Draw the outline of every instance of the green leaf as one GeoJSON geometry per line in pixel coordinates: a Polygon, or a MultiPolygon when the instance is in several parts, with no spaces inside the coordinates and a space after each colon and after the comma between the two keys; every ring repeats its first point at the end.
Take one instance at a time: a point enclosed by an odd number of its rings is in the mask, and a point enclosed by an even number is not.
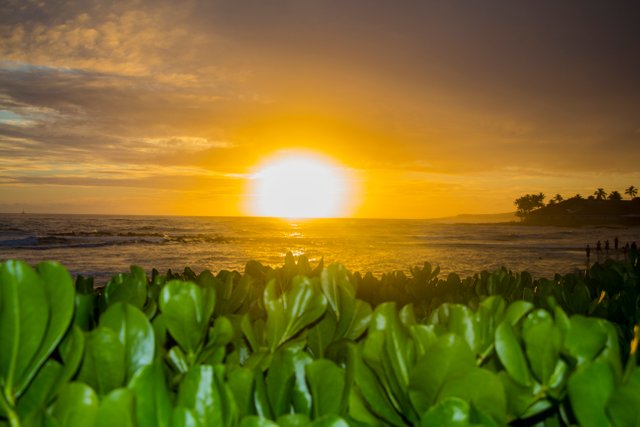
{"type": "Polygon", "coordinates": [[[83,359],[85,344],[85,336],[80,327],[74,324],[68,331],[58,347],[58,351],[63,363],[63,370],[61,373],[60,382],[68,382],[75,374],[78,370],[83,359]]]}
{"type": "Polygon", "coordinates": [[[85,338],[85,350],[82,365],[78,377],[78,381],[82,381],[90,386],[102,396],[114,389],[124,385],[125,377],[124,348],[115,332],[111,329],[101,326],[88,333],[85,338]]]}
{"type": "Polygon", "coordinates": [[[312,408],[313,418],[315,419],[324,415],[331,414],[339,414],[342,402],[344,398],[345,384],[345,372],[334,363],[326,359],[318,359],[307,365],[306,370],[307,380],[309,384],[313,403],[312,408]]]}
{"type": "Polygon", "coordinates": [[[275,417],[288,413],[292,410],[299,413],[311,415],[311,394],[307,385],[305,374],[305,366],[312,362],[312,359],[306,352],[302,351],[302,346],[298,345],[287,345],[277,350],[273,355],[266,378],[267,391],[273,412],[275,417]]]}
{"type": "Polygon", "coordinates": [[[201,427],[201,425],[193,411],[187,408],[180,406],[174,408],[172,417],[171,418],[171,427],[201,427]]]}
{"type": "Polygon", "coordinates": [[[296,276],[292,281],[290,289],[278,296],[276,289],[276,280],[269,281],[264,293],[264,304],[267,311],[266,337],[272,351],[297,334],[303,329],[318,319],[325,313],[327,305],[326,299],[308,277],[296,276]]]}
{"type": "Polygon", "coordinates": [[[605,411],[606,404],[614,389],[615,385],[615,381],[614,374],[609,364],[605,362],[595,362],[590,364],[585,364],[570,377],[568,383],[568,391],[572,409],[580,425],[586,427],[595,426],[608,426],[609,424],[605,411]]]}
{"type": "Polygon", "coordinates": [[[118,338],[124,349],[125,379],[127,381],[142,367],[151,364],[154,358],[155,338],[152,326],[144,313],[134,306],[124,303],[114,303],[101,315],[99,325],[111,329],[117,334],[118,338]]]}
{"type": "Polygon", "coordinates": [[[223,380],[225,368],[221,365],[212,366],[208,365],[200,365],[192,368],[184,377],[180,384],[176,403],[192,410],[200,424],[204,427],[217,427],[234,426],[237,420],[237,412],[233,395],[223,380]]]}
{"type": "Polygon", "coordinates": [[[527,357],[531,366],[531,368],[538,381],[543,384],[548,384],[558,362],[559,355],[562,344],[562,338],[560,330],[554,325],[554,321],[551,315],[546,310],[538,309],[528,314],[523,324],[522,333],[525,344],[527,357]]]}
{"type": "Polygon", "coordinates": [[[147,281],[146,274],[142,268],[135,266],[131,266],[130,270],[130,274],[119,274],[110,279],[105,286],[103,294],[103,303],[105,309],[118,302],[122,302],[130,304],[142,310],[147,299],[147,281]]]}
{"type": "Polygon", "coordinates": [[[190,282],[172,280],[163,287],[159,297],[159,305],[166,325],[169,332],[188,356],[195,353],[202,344],[209,325],[209,320],[212,314],[215,303],[215,295],[212,290],[205,292],[198,286],[190,282]]]}
{"type": "Polygon", "coordinates": [[[453,427],[465,427],[470,426],[470,405],[465,401],[456,397],[451,397],[441,401],[436,405],[432,406],[421,418],[420,423],[420,427],[444,427],[448,426],[453,427]]]}
{"type": "MultiPolygon", "coordinates": [[[[393,397],[381,381],[381,377],[377,377],[375,373],[363,360],[361,347],[357,347],[357,357],[353,358],[354,364],[354,378],[355,386],[352,390],[350,402],[356,401],[362,401],[367,410],[394,426],[406,426],[405,420],[398,413],[392,401],[393,397]]],[[[350,406],[351,416],[356,419],[366,419],[367,414],[362,412],[354,413],[354,407],[350,406]]],[[[377,331],[376,337],[382,337],[381,331],[377,331]]],[[[366,339],[371,339],[372,335],[368,335],[366,339]]]]}
{"type": "Polygon", "coordinates": [[[479,352],[480,342],[478,335],[479,332],[477,326],[475,313],[467,306],[459,304],[444,304],[438,308],[438,315],[439,323],[445,326],[449,332],[453,333],[465,339],[474,352],[479,352]]]}
{"type": "Polygon", "coordinates": [[[396,309],[395,303],[381,303],[374,311],[368,332],[362,348],[362,354],[364,362],[371,367],[384,388],[396,410],[413,422],[417,415],[412,407],[407,394],[409,383],[409,371],[415,362],[415,348],[406,327],[400,321],[396,309]]]}
{"type": "Polygon", "coordinates": [[[255,414],[255,408],[253,400],[254,390],[254,371],[248,368],[242,367],[235,367],[228,372],[227,383],[236,403],[239,418],[241,419],[246,416],[255,414]]]}
{"type": "Polygon", "coordinates": [[[529,302],[521,300],[519,300],[512,303],[508,306],[504,316],[504,321],[512,325],[513,326],[517,324],[521,318],[522,318],[530,311],[534,308],[533,304],[529,302]]]}
{"type": "Polygon", "coordinates": [[[409,394],[412,403],[417,413],[422,413],[435,403],[444,384],[453,378],[465,375],[471,369],[475,367],[475,356],[463,338],[452,334],[446,334],[437,339],[435,343],[428,347],[424,355],[413,368],[410,375],[409,394]]]}
{"type": "Polygon", "coordinates": [[[516,336],[511,325],[507,322],[502,322],[496,330],[495,339],[495,348],[501,363],[512,378],[521,385],[528,386],[532,384],[532,380],[524,353],[516,336]]]}
{"type": "Polygon", "coordinates": [[[485,369],[479,368],[473,368],[468,371],[462,376],[456,376],[445,382],[438,396],[439,401],[452,397],[457,397],[472,403],[473,407],[477,408],[478,410],[491,416],[498,425],[504,425],[506,421],[506,411],[507,409],[505,391],[501,382],[496,374],[485,369]]]}
{"type": "Polygon", "coordinates": [[[166,360],[171,368],[176,372],[181,374],[185,374],[189,369],[189,363],[186,356],[179,346],[175,345],[169,350],[166,355],[166,360]]]}
{"type": "Polygon", "coordinates": [[[127,387],[131,389],[135,397],[135,411],[138,427],[165,427],[169,425],[169,421],[171,417],[172,407],[171,399],[162,363],[160,359],[156,359],[153,364],[142,367],[134,376],[127,387]]]}
{"type": "Polygon", "coordinates": [[[56,401],[50,410],[53,417],[57,422],[59,427],[80,427],[93,426],[98,409],[98,397],[92,388],[85,384],[81,383],[67,383],[61,390],[56,401]]]}
{"type": "MultiPolygon", "coordinates": [[[[59,390],[69,382],[78,369],[82,360],[84,347],[84,335],[80,328],[74,325],[68,331],[58,347],[62,365],[51,357],[46,361],[18,401],[18,413],[22,419],[34,416],[35,413],[40,413],[40,417],[59,390]]],[[[26,421],[24,425],[30,425],[26,421]]]]}
{"type": "Polygon", "coordinates": [[[120,388],[112,391],[104,397],[97,412],[95,419],[95,427],[109,427],[113,426],[124,427],[132,427],[136,426],[134,418],[134,397],[132,392],[125,388],[120,388]]]}
{"type": "Polygon", "coordinates": [[[335,316],[331,313],[327,312],[309,331],[307,338],[308,345],[311,352],[316,358],[320,358],[324,357],[325,349],[333,342],[336,331],[336,321],[335,316]]]}
{"type": "Polygon", "coordinates": [[[589,318],[579,315],[571,316],[564,340],[564,351],[575,360],[579,366],[594,359],[605,346],[607,342],[607,332],[602,322],[598,319],[589,318]]]}
{"type": "Polygon", "coordinates": [[[277,424],[281,427],[305,427],[311,424],[311,422],[308,415],[302,414],[287,414],[277,418],[277,424]]]}
{"type": "Polygon", "coordinates": [[[435,331],[437,326],[433,325],[426,325],[418,324],[409,326],[409,331],[416,350],[416,359],[419,360],[426,354],[427,348],[437,341],[438,337],[435,331]]]}
{"type": "Polygon", "coordinates": [[[48,406],[52,398],[53,391],[67,383],[58,384],[58,380],[61,374],[63,368],[57,361],[50,359],[45,362],[21,397],[18,401],[17,412],[20,418],[24,419],[39,411],[44,411],[48,406]]]}
{"type": "Polygon", "coordinates": [[[27,384],[26,379],[33,375],[39,366],[36,362],[38,351],[46,335],[50,309],[46,290],[42,280],[29,265],[23,262],[10,260],[0,264],[0,341],[3,349],[0,353],[0,385],[12,407],[16,397],[23,391],[27,384]]]}
{"type": "Polygon", "coordinates": [[[250,416],[243,418],[238,427],[280,427],[276,423],[267,418],[256,416],[250,416]]]}
{"type": "Polygon", "coordinates": [[[328,414],[314,420],[310,425],[312,427],[350,427],[350,425],[342,418],[337,415],[333,414],[328,414]]]}
{"type": "Polygon", "coordinates": [[[606,414],[614,427],[640,426],[640,368],[636,367],[630,377],[628,382],[615,389],[611,395],[606,406],[606,414]]]}
{"type": "Polygon", "coordinates": [[[21,378],[17,385],[17,391],[23,390],[39,368],[59,344],[67,329],[72,319],[74,307],[74,285],[70,275],[62,265],[54,262],[40,262],[36,268],[43,282],[49,310],[49,317],[45,335],[39,347],[38,351],[30,362],[30,367],[21,378]]]}

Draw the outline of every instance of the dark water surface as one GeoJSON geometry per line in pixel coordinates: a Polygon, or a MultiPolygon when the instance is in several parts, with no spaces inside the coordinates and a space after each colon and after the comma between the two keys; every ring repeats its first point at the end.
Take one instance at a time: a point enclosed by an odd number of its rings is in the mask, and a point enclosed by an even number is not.
{"type": "MultiPolygon", "coordinates": [[[[96,276],[99,282],[136,264],[148,270],[152,268],[181,270],[186,266],[199,270],[243,269],[247,260],[254,259],[270,265],[280,265],[287,251],[308,256],[313,264],[323,256],[326,262],[340,261],[352,270],[370,271],[376,274],[393,270],[408,271],[408,267],[428,261],[441,267],[443,273],[454,271],[464,276],[505,266],[514,271],[526,270],[537,276],[551,277],[554,273],[566,273],[585,268],[586,255],[584,249],[588,242],[594,248],[596,240],[611,240],[611,258],[621,258],[623,253],[613,251],[613,239],[617,235],[622,243],[634,241],[640,242],[640,228],[597,228],[529,227],[513,225],[479,224],[435,224],[425,220],[333,219],[291,221],[266,218],[61,215],[0,214],[0,259],[22,259],[34,264],[45,259],[61,261],[72,273],[96,276]]],[[[592,262],[598,258],[593,251],[592,262]]]]}

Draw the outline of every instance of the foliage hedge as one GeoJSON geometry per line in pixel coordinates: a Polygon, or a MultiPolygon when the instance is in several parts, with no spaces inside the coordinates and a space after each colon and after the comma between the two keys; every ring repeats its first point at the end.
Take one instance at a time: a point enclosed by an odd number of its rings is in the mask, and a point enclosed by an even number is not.
{"type": "Polygon", "coordinates": [[[348,272],[341,264],[310,266],[305,256],[295,260],[289,253],[283,266],[275,269],[250,260],[242,274],[236,271],[161,273],[155,270],[149,278],[139,266],[113,277],[103,288],[94,289],[92,279],[79,276],[74,283],[66,269],[55,262],[42,262],[34,269],[22,261],[6,261],[0,264],[0,426],[302,426],[470,426],[531,425],[640,426],[640,370],[637,366],[640,272],[636,253],[626,261],[594,265],[586,274],[556,275],[552,280],[532,278],[528,273],[513,273],[505,269],[461,279],[454,273],[443,279],[429,264],[411,270],[411,277],[397,272],[377,277],[348,272]]]}

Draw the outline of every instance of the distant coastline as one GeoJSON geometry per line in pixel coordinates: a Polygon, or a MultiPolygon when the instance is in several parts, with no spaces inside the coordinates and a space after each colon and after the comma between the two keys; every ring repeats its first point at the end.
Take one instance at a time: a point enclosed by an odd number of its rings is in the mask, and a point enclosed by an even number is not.
{"type": "Polygon", "coordinates": [[[580,199],[573,198],[552,205],[548,205],[532,211],[519,223],[523,225],[544,226],[640,226],[640,197],[632,200],[614,200],[580,199]]]}

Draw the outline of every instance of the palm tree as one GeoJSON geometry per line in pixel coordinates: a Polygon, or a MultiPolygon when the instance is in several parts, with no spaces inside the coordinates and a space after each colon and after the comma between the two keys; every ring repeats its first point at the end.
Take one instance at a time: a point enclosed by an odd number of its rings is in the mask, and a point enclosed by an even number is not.
{"type": "Polygon", "coordinates": [[[556,194],[554,198],[552,199],[556,202],[559,203],[563,201],[564,199],[560,194],[556,194]]]}
{"type": "Polygon", "coordinates": [[[632,185],[625,190],[625,194],[629,195],[632,200],[638,193],[638,189],[632,185]]]}
{"type": "Polygon", "coordinates": [[[595,198],[598,200],[603,200],[606,198],[607,194],[603,188],[598,188],[594,193],[595,198]]]}
{"type": "Polygon", "coordinates": [[[609,200],[613,200],[617,201],[622,200],[622,195],[616,190],[615,190],[611,192],[608,197],[609,200]]]}

